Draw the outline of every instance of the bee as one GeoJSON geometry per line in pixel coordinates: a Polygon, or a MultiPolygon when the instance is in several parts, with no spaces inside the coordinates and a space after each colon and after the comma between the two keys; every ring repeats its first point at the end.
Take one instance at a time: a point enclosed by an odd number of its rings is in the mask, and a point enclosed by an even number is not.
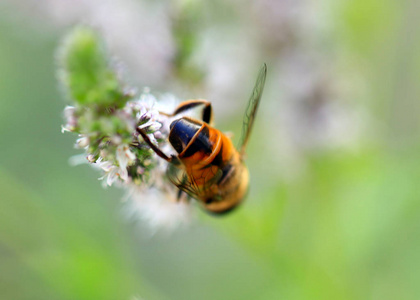
{"type": "Polygon", "coordinates": [[[244,116],[241,137],[236,149],[228,136],[212,126],[213,120],[211,102],[204,100],[188,100],[181,103],[172,114],[164,114],[170,117],[174,117],[186,111],[199,106],[203,106],[201,120],[185,116],[174,120],[170,125],[169,142],[178,154],[169,156],[162,151],[152,142],[144,131],[138,128],[137,132],[142,136],[144,140],[157,155],[168,162],[167,175],[169,179],[179,189],[178,198],[179,200],[184,192],[199,202],[206,211],[216,214],[221,214],[229,212],[240,204],[247,194],[249,185],[249,172],[244,162],[245,151],[254,122],[259,103],[263,92],[267,71],[267,67],[265,63],[260,70],[244,116]]]}

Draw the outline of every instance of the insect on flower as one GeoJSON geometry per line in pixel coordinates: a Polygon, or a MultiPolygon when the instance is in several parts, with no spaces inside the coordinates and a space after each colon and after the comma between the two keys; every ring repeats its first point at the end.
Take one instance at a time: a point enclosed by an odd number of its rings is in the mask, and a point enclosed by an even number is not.
{"type": "Polygon", "coordinates": [[[171,182],[179,188],[178,199],[185,193],[191,197],[199,201],[206,211],[217,214],[229,212],[239,204],[247,194],[249,183],[249,173],[244,161],[244,154],[254,121],[265,83],[267,68],[265,63],[259,73],[246,110],[243,122],[241,138],[237,148],[234,147],[230,138],[212,126],[212,110],[211,103],[205,100],[190,100],[182,102],[169,117],[173,117],[198,106],[203,106],[202,120],[200,120],[185,116],[175,120],[170,124],[169,141],[178,154],[169,156],[153,143],[143,129],[137,127],[137,132],[142,136],[144,140],[157,155],[169,163],[166,174],[171,182]]]}

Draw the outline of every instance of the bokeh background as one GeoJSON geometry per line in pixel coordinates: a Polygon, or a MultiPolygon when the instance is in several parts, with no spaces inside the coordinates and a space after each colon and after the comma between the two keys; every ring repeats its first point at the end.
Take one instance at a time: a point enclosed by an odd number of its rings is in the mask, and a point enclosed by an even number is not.
{"type": "Polygon", "coordinates": [[[0,8],[0,298],[9,300],[34,299],[347,299],[420,299],[420,83],[420,2],[413,0],[321,0],[204,1],[200,0],[157,1],[139,0],[1,0],[0,8]],[[62,111],[66,103],[57,85],[55,54],[62,38],[73,26],[80,23],[92,25],[102,33],[109,49],[130,83],[140,89],[147,85],[156,93],[172,92],[181,99],[206,98],[213,102],[218,129],[239,133],[243,111],[260,65],[266,61],[269,72],[256,126],[248,150],[248,161],[252,179],[249,199],[239,210],[223,218],[214,218],[196,209],[196,217],[189,227],[170,232],[152,232],[148,223],[127,217],[121,189],[102,189],[96,171],[86,166],[70,167],[68,158],[81,152],[72,148],[76,136],[61,133],[62,111]]]}

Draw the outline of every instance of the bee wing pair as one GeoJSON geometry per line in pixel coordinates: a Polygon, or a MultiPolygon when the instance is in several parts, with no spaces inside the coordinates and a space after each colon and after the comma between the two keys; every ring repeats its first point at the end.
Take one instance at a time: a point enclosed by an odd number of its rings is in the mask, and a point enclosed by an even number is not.
{"type": "Polygon", "coordinates": [[[223,175],[223,171],[220,169],[217,170],[213,177],[209,180],[205,180],[205,185],[200,187],[195,181],[193,177],[189,177],[186,171],[172,164],[168,165],[167,173],[168,179],[179,189],[186,193],[190,196],[194,198],[203,193],[213,185],[217,183],[223,175]]]}

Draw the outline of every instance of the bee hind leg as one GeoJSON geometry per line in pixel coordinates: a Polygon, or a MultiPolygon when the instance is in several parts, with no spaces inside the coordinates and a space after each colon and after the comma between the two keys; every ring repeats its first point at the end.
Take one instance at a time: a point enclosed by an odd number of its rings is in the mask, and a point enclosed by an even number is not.
{"type": "Polygon", "coordinates": [[[177,194],[176,201],[179,203],[187,203],[189,199],[189,198],[188,194],[183,191],[180,189],[179,189],[177,194]]]}
{"type": "Polygon", "coordinates": [[[160,113],[167,116],[172,117],[177,115],[188,110],[196,107],[200,105],[204,106],[202,114],[202,120],[206,123],[211,124],[213,120],[212,111],[212,107],[210,102],[206,100],[198,99],[200,100],[188,100],[183,102],[179,104],[172,114],[168,114],[161,112],[160,113]]]}

